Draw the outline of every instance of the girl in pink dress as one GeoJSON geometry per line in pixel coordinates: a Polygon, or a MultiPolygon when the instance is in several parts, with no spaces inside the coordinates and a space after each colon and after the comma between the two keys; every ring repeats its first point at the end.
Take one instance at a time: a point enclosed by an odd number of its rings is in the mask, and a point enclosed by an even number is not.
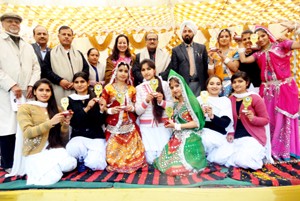
{"type": "Polygon", "coordinates": [[[298,95],[298,89],[296,83],[291,74],[290,65],[290,58],[292,54],[291,51],[294,49],[300,49],[300,43],[292,40],[285,40],[281,42],[277,42],[276,39],[269,30],[261,26],[257,26],[255,31],[258,35],[258,44],[261,48],[261,49],[249,57],[245,58],[244,48],[239,48],[239,53],[241,62],[246,63],[257,62],[261,70],[261,77],[262,83],[260,87],[260,94],[264,99],[270,118],[271,146],[272,144],[272,156],[278,160],[289,160],[291,156],[296,158],[300,158],[300,149],[298,125],[298,114],[299,110],[298,95]]]}

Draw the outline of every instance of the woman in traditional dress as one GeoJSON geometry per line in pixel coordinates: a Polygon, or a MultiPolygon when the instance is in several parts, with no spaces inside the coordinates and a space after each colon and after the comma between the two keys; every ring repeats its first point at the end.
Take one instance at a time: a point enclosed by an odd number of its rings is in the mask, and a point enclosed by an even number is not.
{"type": "Polygon", "coordinates": [[[68,154],[64,146],[64,144],[68,139],[69,130],[68,130],[71,117],[72,117],[72,113],[66,116],[61,112],[59,113],[55,99],[51,83],[46,79],[41,79],[34,84],[33,89],[33,94],[36,100],[27,103],[20,106],[17,115],[18,122],[23,133],[23,151],[25,166],[25,172],[27,175],[27,185],[33,184],[36,185],[48,185],[56,183],[61,179],[63,172],[67,172],[73,170],[76,166],[76,159],[68,154]]]}
{"type": "Polygon", "coordinates": [[[208,161],[210,161],[211,154],[213,150],[217,148],[226,142],[226,136],[228,132],[234,132],[233,125],[232,108],[230,100],[226,96],[219,97],[222,90],[222,79],[215,75],[211,75],[208,79],[206,83],[207,92],[203,90],[200,95],[197,99],[199,102],[203,112],[204,112],[206,119],[204,128],[201,136],[202,140],[207,156],[208,161]]]}
{"type": "Polygon", "coordinates": [[[173,97],[177,100],[174,104],[174,113],[173,120],[168,120],[165,127],[175,129],[169,141],[165,146],[160,156],[155,160],[154,165],[160,172],[173,176],[186,176],[200,171],[206,167],[207,162],[205,156],[205,152],[200,135],[205,122],[203,113],[197,100],[193,93],[186,83],[184,78],[171,69],[168,80],[173,97]]]}
{"type": "Polygon", "coordinates": [[[146,165],[145,155],[145,151],[140,134],[139,129],[135,122],[136,120],[134,104],[136,100],[136,91],[132,84],[129,73],[131,69],[129,64],[125,62],[120,62],[114,70],[113,75],[109,84],[105,86],[102,96],[106,103],[104,103],[107,107],[107,115],[106,122],[107,124],[105,133],[107,142],[106,154],[106,158],[108,165],[106,169],[109,171],[113,171],[121,173],[131,173],[146,165]]]}
{"type": "Polygon", "coordinates": [[[213,150],[211,154],[210,161],[229,167],[230,166],[255,169],[254,170],[262,168],[263,164],[263,159],[267,157],[266,147],[267,139],[265,126],[269,123],[269,117],[264,103],[261,97],[257,94],[253,92],[248,92],[247,88],[250,84],[250,80],[245,72],[240,71],[231,76],[232,87],[234,91],[232,95],[228,98],[231,100],[232,106],[234,125],[235,131],[227,134],[227,142],[218,148],[213,150]]]}
{"type": "MultiPolygon", "coordinates": [[[[129,40],[127,36],[123,34],[121,34],[116,37],[114,46],[112,52],[112,54],[108,57],[106,61],[105,80],[105,84],[107,84],[109,83],[116,65],[122,61],[127,63],[130,65],[132,65],[135,59],[135,56],[131,54],[129,46],[129,40]]],[[[133,81],[133,77],[131,76],[132,81],[133,81]]]]}
{"type": "Polygon", "coordinates": [[[100,56],[99,52],[96,48],[92,48],[88,50],[87,55],[88,63],[90,64],[89,75],[90,86],[92,86],[92,87],[96,84],[104,84],[105,66],[105,65],[99,62],[99,56],[100,56]]]}
{"type": "Polygon", "coordinates": [[[160,79],[155,73],[155,63],[149,59],[145,59],[140,63],[141,67],[141,73],[144,79],[144,82],[136,87],[137,99],[135,105],[137,115],[139,115],[139,124],[142,136],[143,143],[145,147],[146,159],[149,164],[152,164],[155,158],[156,158],[160,155],[162,150],[169,140],[171,133],[171,129],[165,128],[164,124],[168,119],[165,110],[167,108],[173,108],[173,104],[171,92],[167,82],[160,79]]]}
{"type": "MultiPolygon", "coordinates": [[[[240,48],[239,51],[241,62],[248,63],[256,61],[261,69],[261,76],[262,83],[260,87],[260,94],[264,99],[270,118],[270,130],[271,134],[272,156],[278,160],[289,160],[291,156],[296,158],[300,158],[300,148],[298,124],[299,101],[298,98],[298,87],[291,73],[290,64],[290,59],[292,55],[292,50],[296,49],[300,49],[300,42],[289,40],[285,40],[281,42],[277,42],[276,39],[269,30],[261,26],[257,26],[254,32],[258,34],[258,45],[262,48],[249,57],[245,57],[245,48],[240,48]]],[[[239,47],[243,47],[241,43],[239,47]]]]}
{"type": "Polygon", "coordinates": [[[101,99],[95,97],[95,93],[89,89],[89,79],[88,75],[84,72],[79,72],[74,75],[72,82],[74,83],[74,88],[76,93],[69,95],[69,104],[68,109],[73,111],[74,113],[70,123],[71,127],[72,127],[71,138],[66,147],[68,153],[77,159],[81,163],[78,169],[80,172],[84,170],[84,165],[93,170],[103,170],[106,166],[105,151],[105,147],[106,143],[102,126],[104,125],[106,116],[107,115],[103,114],[105,107],[101,99]]]}
{"type": "Polygon", "coordinates": [[[220,77],[222,79],[223,91],[221,95],[228,96],[230,96],[229,95],[231,91],[231,86],[230,79],[233,73],[234,73],[239,70],[238,69],[239,65],[238,56],[237,50],[230,47],[230,44],[232,40],[232,36],[230,30],[228,29],[223,29],[219,32],[217,40],[217,48],[216,52],[211,50],[208,53],[209,58],[208,73],[210,75],[216,75],[220,77]]]}

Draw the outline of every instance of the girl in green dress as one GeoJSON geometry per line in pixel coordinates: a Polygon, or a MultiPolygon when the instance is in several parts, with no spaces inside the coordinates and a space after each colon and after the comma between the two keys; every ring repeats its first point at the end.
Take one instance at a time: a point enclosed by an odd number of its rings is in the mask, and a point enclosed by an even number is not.
{"type": "Polygon", "coordinates": [[[165,127],[175,129],[169,141],[165,146],[160,156],[155,160],[154,165],[159,171],[172,176],[186,176],[200,171],[205,168],[207,164],[204,149],[200,135],[205,122],[204,116],[199,104],[195,96],[182,77],[173,71],[171,69],[168,80],[170,88],[173,96],[176,101],[174,105],[174,111],[173,120],[169,120],[165,123],[165,127]]]}

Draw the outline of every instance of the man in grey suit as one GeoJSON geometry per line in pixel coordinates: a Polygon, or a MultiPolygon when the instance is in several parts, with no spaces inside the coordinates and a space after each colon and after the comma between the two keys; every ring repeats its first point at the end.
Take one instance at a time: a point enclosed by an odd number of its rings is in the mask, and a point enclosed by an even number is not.
{"type": "Polygon", "coordinates": [[[194,42],[193,43],[193,39],[197,32],[197,26],[193,22],[189,21],[185,21],[181,24],[180,31],[182,35],[183,42],[179,45],[173,48],[172,51],[171,61],[169,65],[167,70],[160,75],[165,79],[166,79],[171,68],[172,69],[181,75],[189,85],[191,89],[196,96],[200,96],[200,91],[205,89],[205,83],[208,77],[208,56],[206,48],[204,45],[194,42]]]}
{"type": "Polygon", "coordinates": [[[47,45],[49,37],[47,29],[45,27],[38,25],[33,29],[33,35],[36,42],[31,45],[33,46],[36,56],[37,54],[38,61],[40,65],[41,67],[47,51],[48,53],[51,49],[47,47],[47,45]]]}

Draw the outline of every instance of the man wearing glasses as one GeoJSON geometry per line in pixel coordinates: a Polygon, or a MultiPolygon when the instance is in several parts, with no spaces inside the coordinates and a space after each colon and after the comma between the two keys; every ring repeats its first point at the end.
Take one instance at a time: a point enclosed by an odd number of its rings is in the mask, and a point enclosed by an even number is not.
{"type": "Polygon", "coordinates": [[[144,48],[141,52],[136,55],[136,59],[132,69],[133,74],[134,78],[134,82],[135,86],[143,82],[143,75],[142,77],[141,72],[140,67],[141,69],[140,62],[146,59],[150,59],[154,61],[155,62],[156,70],[156,75],[159,75],[159,73],[164,72],[167,67],[168,66],[171,59],[170,60],[170,55],[165,51],[159,48],[158,47],[158,36],[156,33],[152,32],[148,32],[145,36],[146,44],[146,48],[144,48]]]}

